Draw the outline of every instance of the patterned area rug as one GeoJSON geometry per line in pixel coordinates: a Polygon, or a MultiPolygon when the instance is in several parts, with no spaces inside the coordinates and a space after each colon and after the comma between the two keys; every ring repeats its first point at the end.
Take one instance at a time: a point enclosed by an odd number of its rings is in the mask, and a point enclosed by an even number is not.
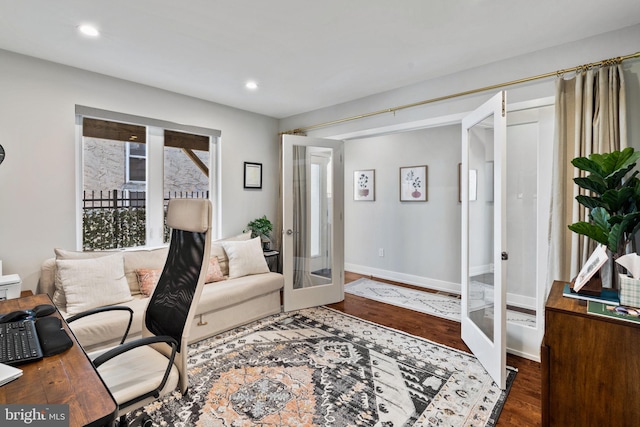
{"type": "Polygon", "coordinates": [[[187,426],[386,426],[493,426],[496,422],[516,373],[515,369],[509,368],[507,391],[501,391],[472,355],[325,308],[315,308],[271,316],[248,325],[194,344],[189,349],[190,390],[185,398],[178,392],[144,408],[156,425],[187,426]]]}
{"type": "MultiPolygon", "coordinates": [[[[461,302],[459,298],[430,292],[421,291],[364,278],[345,284],[345,292],[401,307],[460,322],[461,310],[461,302]]],[[[507,321],[536,328],[536,316],[507,309],[507,321]]],[[[492,299],[492,290],[490,286],[477,283],[476,289],[487,288],[482,296],[471,300],[472,307],[480,308],[487,298],[492,299]]]]}

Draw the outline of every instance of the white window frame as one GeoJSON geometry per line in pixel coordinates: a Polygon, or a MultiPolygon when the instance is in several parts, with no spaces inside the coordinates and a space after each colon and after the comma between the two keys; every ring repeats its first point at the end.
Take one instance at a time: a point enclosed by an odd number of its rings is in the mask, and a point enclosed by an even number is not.
{"type": "MultiPolygon", "coordinates": [[[[162,246],[167,246],[163,241],[164,221],[163,208],[164,188],[164,130],[172,130],[206,136],[210,136],[209,155],[209,198],[213,204],[212,217],[212,235],[216,237],[219,233],[221,205],[219,167],[221,131],[213,129],[184,125],[167,121],[126,114],[84,106],[76,105],[75,111],[76,119],[75,125],[76,145],[76,250],[82,251],[83,246],[82,237],[83,217],[82,194],[84,185],[83,180],[83,143],[82,120],[85,117],[147,126],[146,166],[147,230],[146,248],[162,246]]],[[[129,152],[127,143],[127,152],[126,165],[128,182],[128,156],[129,152]]]]}

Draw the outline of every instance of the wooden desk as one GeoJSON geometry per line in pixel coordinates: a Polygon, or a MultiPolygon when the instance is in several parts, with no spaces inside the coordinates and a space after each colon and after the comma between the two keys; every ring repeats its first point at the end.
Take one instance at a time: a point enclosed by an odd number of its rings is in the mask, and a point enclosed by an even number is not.
{"type": "Polygon", "coordinates": [[[552,287],[545,307],[545,334],[541,348],[542,370],[542,426],[606,426],[635,424],[640,417],[640,405],[637,401],[640,391],[640,324],[628,322],[606,317],[588,314],[586,304],[582,305],[579,300],[563,297],[562,292],[565,282],[555,281],[552,287]]]}
{"type": "MultiPolygon", "coordinates": [[[[24,371],[20,378],[0,387],[0,404],[69,404],[69,426],[97,426],[109,424],[116,418],[117,405],[111,394],[66,323],[62,322],[74,343],[71,348],[60,354],[41,359],[43,360],[16,366],[24,371]]],[[[16,310],[30,309],[39,304],[53,304],[47,294],[39,294],[0,302],[0,314],[16,310]]],[[[52,315],[61,316],[57,312],[52,315]]]]}

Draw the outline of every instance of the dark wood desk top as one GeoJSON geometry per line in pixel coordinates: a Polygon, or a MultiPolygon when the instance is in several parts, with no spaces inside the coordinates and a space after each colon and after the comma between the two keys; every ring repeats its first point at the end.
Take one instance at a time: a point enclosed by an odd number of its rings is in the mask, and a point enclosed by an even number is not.
{"type": "Polygon", "coordinates": [[[598,320],[618,324],[622,324],[634,328],[640,328],[640,323],[633,323],[609,317],[597,316],[593,314],[588,313],[586,301],[563,296],[564,285],[569,282],[560,281],[554,281],[548,297],[545,308],[548,311],[564,312],[592,319],[595,317],[598,320]]]}
{"type": "MultiPolygon", "coordinates": [[[[67,324],[62,322],[74,344],[71,348],[60,354],[41,359],[43,360],[16,366],[24,371],[20,378],[0,387],[0,404],[69,404],[69,426],[95,426],[108,424],[115,419],[117,405],[111,394],[91,363],[88,357],[71,332],[67,324]]],[[[53,304],[47,294],[39,294],[0,302],[0,314],[16,310],[30,309],[39,304],[53,304]]],[[[57,311],[54,315],[60,316],[57,311]]]]}

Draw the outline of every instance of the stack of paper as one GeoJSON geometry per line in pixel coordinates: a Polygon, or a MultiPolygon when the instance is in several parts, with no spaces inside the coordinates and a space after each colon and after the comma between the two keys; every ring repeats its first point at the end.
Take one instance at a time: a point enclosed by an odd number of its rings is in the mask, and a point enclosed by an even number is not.
{"type": "Polygon", "coordinates": [[[0,386],[1,386],[18,378],[23,374],[23,370],[1,363],[0,364],[0,386]]]}

